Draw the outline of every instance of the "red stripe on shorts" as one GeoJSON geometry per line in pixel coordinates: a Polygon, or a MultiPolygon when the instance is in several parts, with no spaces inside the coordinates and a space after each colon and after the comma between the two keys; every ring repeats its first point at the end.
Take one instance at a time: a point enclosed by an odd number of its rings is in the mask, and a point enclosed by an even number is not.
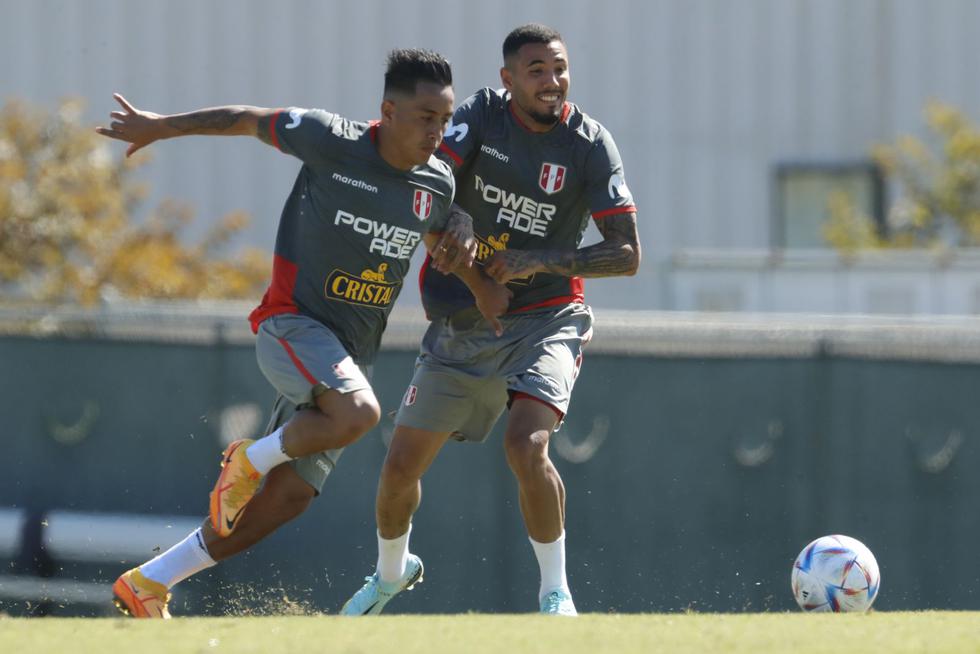
{"type": "Polygon", "coordinates": [[[296,355],[293,349],[285,339],[279,338],[278,340],[284,348],[294,365],[311,385],[317,385],[319,382],[307,369],[302,363],[296,355]]]}

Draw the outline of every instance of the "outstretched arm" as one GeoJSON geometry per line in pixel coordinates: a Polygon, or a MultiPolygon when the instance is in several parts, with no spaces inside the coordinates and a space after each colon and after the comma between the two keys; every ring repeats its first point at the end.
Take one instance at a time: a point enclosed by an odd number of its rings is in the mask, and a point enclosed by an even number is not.
{"type": "Polygon", "coordinates": [[[575,250],[503,250],[496,252],[488,261],[484,269],[486,274],[501,284],[539,272],[546,272],[565,276],[602,277],[633,275],[637,271],[640,260],[640,248],[636,225],[636,213],[629,212],[607,216],[594,221],[604,239],[598,244],[575,250]]]}
{"type": "Polygon", "coordinates": [[[112,95],[124,110],[109,113],[112,120],[109,127],[97,127],[95,131],[105,136],[131,143],[126,152],[127,158],[140,149],[156,141],[185,135],[241,135],[254,136],[271,145],[269,122],[276,110],[244,105],[213,107],[180,114],[164,115],[137,109],[119,94],[112,95]]]}

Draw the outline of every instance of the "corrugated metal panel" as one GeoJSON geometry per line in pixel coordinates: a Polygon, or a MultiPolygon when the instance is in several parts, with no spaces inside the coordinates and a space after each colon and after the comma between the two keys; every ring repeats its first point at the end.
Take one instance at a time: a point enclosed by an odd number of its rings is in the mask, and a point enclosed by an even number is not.
{"type": "MultiPolygon", "coordinates": [[[[931,3],[918,0],[656,0],[457,2],[450,0],[357,0],[270,2],[255,0],[136,2],[124,0],[37,0],[30,3],[0,0],[0,55],[7,64],[0,71],[0,94],[50,104],[67,94],[86,97],[93,122],[112,110],[111,91],[121,90],[140,106],[166,113],[226,103],[322,106],[355,118],[376,116],[385,54],[391,47],[423,45],[442,51],[453,60],[460,98],[483,85],[498,85],[500,40],[512,26],[535,19],[560,28],[569,44],[573,70],[572,99],[610,128],[620,145],[638,204],[647,263],[637,279],[605,283],[602,302],[623,305],[638,297],[657,304],[656,263],[678,247],[766,247],[769,242],[769,173],[773,161],[789,159],[848,159],[864,155],[870,145],[907,132],[923,134],[922,107],[930,96],[949,101],[976,115],[980,114],[980,87],[975,76],[980,53],[973,44],[980,6],[972,0],[931,3]]],[[[297,168],[293,161],[246,140],[197,139],[157,145],[146,173],[156,199],[173,196],[190,202],[205,220],[238,208],[248,210],[256,219],[246,241],[270,249],[282,202],[297,168]]]]}

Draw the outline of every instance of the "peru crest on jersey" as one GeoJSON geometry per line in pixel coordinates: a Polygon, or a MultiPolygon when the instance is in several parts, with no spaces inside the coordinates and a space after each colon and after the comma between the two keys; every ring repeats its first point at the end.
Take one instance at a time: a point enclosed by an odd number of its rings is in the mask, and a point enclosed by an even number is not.
{"type": "Polygon", "coordinates": [[[421,220],[426,220],[429,216],[431,212],[433,201],[432,193],[417,188],[414,193],[413,210],[414,214],[421,220]]]}
{"type": "Polygon", "coordinates": [[[566,167],[552,163],[544,162],[542,166],[539,178],[539,185],[542,190],[549,194],[553,194],[561,190],[564,185],[566,171],[566,167]]]}

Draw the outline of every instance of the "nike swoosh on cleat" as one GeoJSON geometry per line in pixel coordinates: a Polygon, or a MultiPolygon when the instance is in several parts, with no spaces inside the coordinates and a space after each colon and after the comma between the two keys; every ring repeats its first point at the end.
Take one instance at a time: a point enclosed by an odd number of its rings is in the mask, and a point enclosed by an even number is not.
{"type": "Polygon", "coordinates": [[[376,602],[369,606],[363,613],[363,615],[365,615],[369,614],[372,609],[378,604],[377,600],[376,602]]]}
{"type": "Polygon", "coordinates": [[[241,516],[243,512],[247,506],[247,504],[241,507],[231,518],[227,517],[225,519],[225,525],[229,532],[233,530],[237,522],[241,516]]]}

